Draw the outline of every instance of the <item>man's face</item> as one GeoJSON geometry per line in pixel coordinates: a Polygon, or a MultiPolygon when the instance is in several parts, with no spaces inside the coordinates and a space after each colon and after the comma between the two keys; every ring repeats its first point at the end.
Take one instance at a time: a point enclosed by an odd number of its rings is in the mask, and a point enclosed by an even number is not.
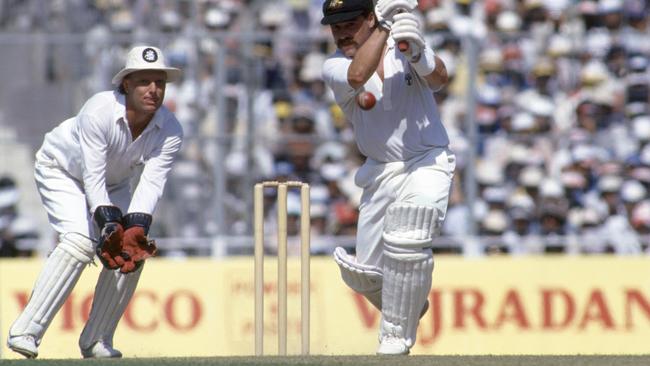
{"type": "Polygon", "coordinates": [[[332,24],[330,26],[334,41],[338,49],[339,49],[348,57],[353,58],[360,46],[367,40],[371,33],[374,25],[374,19],[371,13],[367,15],[359,16],[351,20],[332,24]]]}
{"type": "Polygon", "coordinates": [[[164,71],[154,70],[144,70],[131,73],[123,81],[124,90],[126,91],[126,97],[130,104],[135,110],[146,113],[154,113],[162,105],[165,92],[167,75],[164,71]]]}

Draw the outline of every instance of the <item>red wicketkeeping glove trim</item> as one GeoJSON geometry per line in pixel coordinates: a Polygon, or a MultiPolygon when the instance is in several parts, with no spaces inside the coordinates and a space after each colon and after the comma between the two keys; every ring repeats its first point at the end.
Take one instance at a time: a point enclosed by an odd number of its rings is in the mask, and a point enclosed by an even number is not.
{"type": "Polygon", "coordinates": [[[122,242],[122,248],[123,256],[125,260],[120,269],[121,273],[129,273],[134,271],[138,268],[138,264],[150,257],[155,256],[157,249],[156,245],[148,240],[143,227],[139,226],[133,226],[124,231],[124,234],[122,242]]]}

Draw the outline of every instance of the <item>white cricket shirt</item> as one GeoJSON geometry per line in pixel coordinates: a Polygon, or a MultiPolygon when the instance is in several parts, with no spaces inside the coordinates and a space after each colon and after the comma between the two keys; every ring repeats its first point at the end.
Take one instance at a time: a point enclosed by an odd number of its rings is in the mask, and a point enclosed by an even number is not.
{"type": "MultiPolygon", "coordinates": [[[[140,136],[134,142],[126,118],[125,97],[115,91],[106,91],[95,94],[83,106],[77,116],[66,120],[44,136],[44,142],[39,153],[54,161],[73,178],[82,183],[92,214],[99,205],[112,205],[107,191],[111,187],[127,184],[143,164],[144,166],[138,184],[134,191],[128,212],[140,212],[152,214],[160,198],[174,159],[181,147],[183,135],[182,128],[173,114],[166,107],[161,106],[140,136]]],[[[47,187],[55,191],[57,187],[47,187]]]]}
{"type": "Polygon", "coordinates": [[[354,90],[348,83],[347,75],[352,59],[346,57],[338,50],[326,60],[323,66],[323,80],[333,91],[337,102],[352,125],[360,152],[366,156],[379,162],[406,161],[436,147],[446,147],[449,143],[449,139],[441,121],[433,93],[424,79],[418,76],[402,53],[396,50],[395,43],[390,37],[383,61],[384,71],[383,83],[376,71],[362,88],[375,94],[378,103],[372,109],[365,111],[356,103],[355,95],[362,90],[354,90]]]}

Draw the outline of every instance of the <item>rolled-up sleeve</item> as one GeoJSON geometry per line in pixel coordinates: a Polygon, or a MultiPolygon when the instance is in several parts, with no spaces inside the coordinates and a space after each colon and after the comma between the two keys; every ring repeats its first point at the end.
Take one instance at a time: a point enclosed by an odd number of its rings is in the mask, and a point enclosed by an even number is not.
{"type": "Polygon", "coordinates": [[[111,203],[106,187],[106,178],[105,174],[106,170],[107,162],[108,140],[107,139],[109,126],[103,124],[97,119],[92,116],[83,114],[78,116],[79,136],[79,140],[81,151],[81,160],[83,183],[88,203],[92,213],[99,205],[110,205],[111,203]]]}
{"type": "Polygon", "coordinates": [[[163,193],[164,188],[174,161],[181,148],[183,136],[181,130],[176,130],[175,133],[163,137],[159,147],[153,151],[146,159],[144,167],[129,207],[128,212],[142,212],[152,214],[155,210],[157,204],[163,193]]]}

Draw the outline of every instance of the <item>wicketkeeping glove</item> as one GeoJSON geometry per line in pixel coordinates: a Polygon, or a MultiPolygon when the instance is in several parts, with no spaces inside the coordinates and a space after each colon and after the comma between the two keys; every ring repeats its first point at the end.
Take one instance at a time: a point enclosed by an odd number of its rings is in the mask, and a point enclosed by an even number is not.
{"type": "Polygon", "coordinates": [[[145,213],[128,213],[123,219],[125,229],[122,244],[122,255],[125,260],[120,269],[121,273],[129,273],[137,270],[144,262],[148,258],[156,255],[157,249],[154,241],[150,241],[147,236],[152,220],[152,216],[145,213]]]}
{"type": "Polygon", "coordinates": [[[93,218],[100,230],[100,234],[96,251],[98,258],[105,268],[113,270],[121,267],[125,262],[122,256],[122,242],[124,231],[123,227],[121,223],[122,219],[122,212],[117,206],[98,206],[93,214],[93,218]]]}
{"type": "Polygon", "coordinates": [[[379,24],[385,29],[390,30],[394,21],[394,15],[400,12],[412,12],[417,6],[417,0],[378,0],[375,6],[375,14],[379,24]]]}
{"type": "Polygon", "coordinates": [[[394,22],[392,26],[391,35],[395,42],[406,41],[409,45],[408,51],[404,52],[408,58],[410,62],[417,62],[423,50],[426,46],[420,27],[417,15],[410,13],[399,13],[394,16],[394,22]]]}

